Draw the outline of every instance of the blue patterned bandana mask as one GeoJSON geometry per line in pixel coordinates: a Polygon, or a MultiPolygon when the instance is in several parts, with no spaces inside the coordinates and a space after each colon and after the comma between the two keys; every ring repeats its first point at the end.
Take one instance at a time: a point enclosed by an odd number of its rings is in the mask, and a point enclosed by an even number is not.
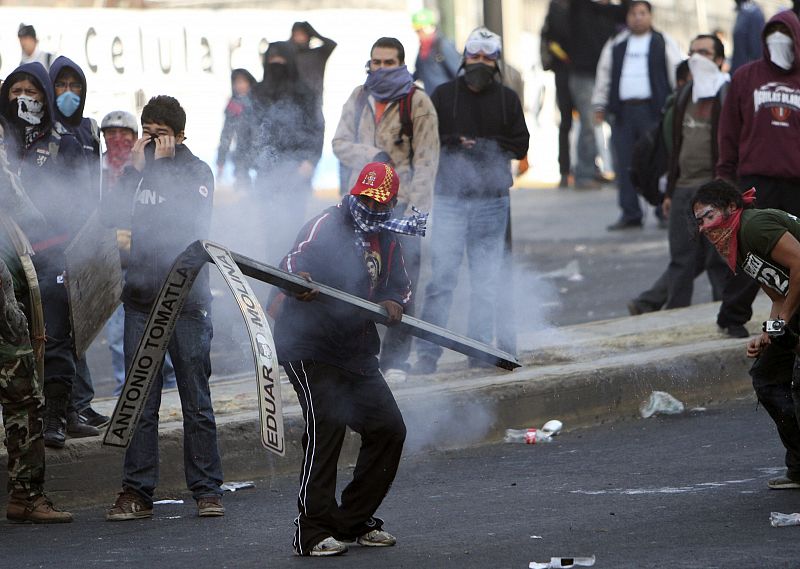
{"type": "Polygon", "coordinates": [[[358,244],[362,246],[368,246],[364,238],[366,234],[379,232],[385,230],[400,234],[410,235],[425,236],[428,213],[423,213],[412,206],[413,215],[401,218],[392,218],[392,211],[379,212],[371,210],[359,200],[357,196],[348,195],[343,199],[352,216],[358,244]]]}

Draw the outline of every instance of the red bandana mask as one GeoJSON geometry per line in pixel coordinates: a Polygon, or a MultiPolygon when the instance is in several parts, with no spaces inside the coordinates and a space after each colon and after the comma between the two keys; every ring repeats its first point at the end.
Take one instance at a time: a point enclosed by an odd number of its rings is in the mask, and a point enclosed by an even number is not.
{"type": "MultiPolygon", "coordinates": [[[[738,241],[737,237],[738,231],[740,225],[743,208],[738,208],[729,215],[721,217],[716,223],[706,226],[703,232],[717,250],[726,260],[728,265],[732,272],[736,273],[736,264],[738,248],[738,241]]],[[[756,192],[755,188],[751,188],[742,195],[743,202],[745,206],[752,204],[755,199],[756,192]]]]}
{"type": "Polygon", "coordinates": [[[106,156],[109,167],[116,177],[120,174],[125,165],[127,165],[131,158],[134,141],[127,138],[113,138],[106,140],[107,152],[106,156]]]}
{"type": "Polygon", "coordinates": [[[419,54],[422,59],[427,59],[430,55],[431,50],[435,39],[435,34],[430,34],[432,35],[427,35],[421,38],[420,43],[420,47],[419,54]]]}

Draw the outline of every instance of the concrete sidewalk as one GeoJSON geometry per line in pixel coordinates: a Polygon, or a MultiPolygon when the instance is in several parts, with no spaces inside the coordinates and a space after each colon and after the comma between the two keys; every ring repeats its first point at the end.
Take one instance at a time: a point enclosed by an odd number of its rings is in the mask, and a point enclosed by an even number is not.
{"type": "MultiPolygon", "coordinates": [[[[521,368],[513,372],[468,369],[462,355],[449,353],[435,375],[409,378],[408,382],[391,385],[409,428],[405,454],[476,445],[501,439],[506,428],[540,426],[549,419],[561,419],[567,430],[580,426],[637,418],[639,405],[654,390],[667,391],[691,407],[752,395],[743,340],[727,338],[714,326],[718,302],[688,308],[552,329],[519,337],[521,368]]],[[[287,444],[286,458],[275,457],[260,447],[255,382],[251,377],[216,382],[212,377],[212,391],[226,481],[247,480],[300,469],[303,422],[296,396],[284,377],[282,384],[287,444]]],[[[63,450],[47,450],[47,491],[60,506],[112,502],[120,486],[122,450],[103,446],[98,438],[69,440],[63,450]]],[[[177,390],[164,391],[161,412],[161,481],[157,497],[175,496],[184,493],[181,414],[177,390]]],[[[749,326],[753,335],[768,313],[769,301],[761,294],[754,305],[755,314],[749,326]]],[[[341,465],[353,464],[359,445],[359,437],[351,432],[344,445],[341,465]]],[[[102,398],[92,403],[98,411],[110,414],[116,401],[102,398]]],[[[5,483],[5,467],[0,474],[0,485],[5,483]]]]}

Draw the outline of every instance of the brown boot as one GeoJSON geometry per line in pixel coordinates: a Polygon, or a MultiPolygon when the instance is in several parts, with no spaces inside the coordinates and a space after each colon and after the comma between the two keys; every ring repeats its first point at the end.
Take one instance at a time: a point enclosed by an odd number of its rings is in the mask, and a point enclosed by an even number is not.
{"type": "Polygon", "coordinates": [[[19,496],[15,496],[12,494],[9,498],[6,517],[10,521],[14,523],[40,523],[44,524],[55,523],[67,523],[73,521],[72,514],[55,508],[50,500],[43,493],[33,498],[27,498],[19,496]]]}

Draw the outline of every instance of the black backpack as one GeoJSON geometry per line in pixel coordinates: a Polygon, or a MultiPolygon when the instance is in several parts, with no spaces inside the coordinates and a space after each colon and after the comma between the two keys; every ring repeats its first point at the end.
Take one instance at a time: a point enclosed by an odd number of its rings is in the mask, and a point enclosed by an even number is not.
{"type": "Polygon", "coordinates": [[[660,205],[664,198],[664,193],[659,186],[659,182],[662,176],[666,175],[669,167],[669,158],[668,151],[663,134],[663,119],[657,125],[643,135],[635,144],[632,152],[631,163],[628,174],[635,189],[647,202],[654,206],[660,205]]]}

